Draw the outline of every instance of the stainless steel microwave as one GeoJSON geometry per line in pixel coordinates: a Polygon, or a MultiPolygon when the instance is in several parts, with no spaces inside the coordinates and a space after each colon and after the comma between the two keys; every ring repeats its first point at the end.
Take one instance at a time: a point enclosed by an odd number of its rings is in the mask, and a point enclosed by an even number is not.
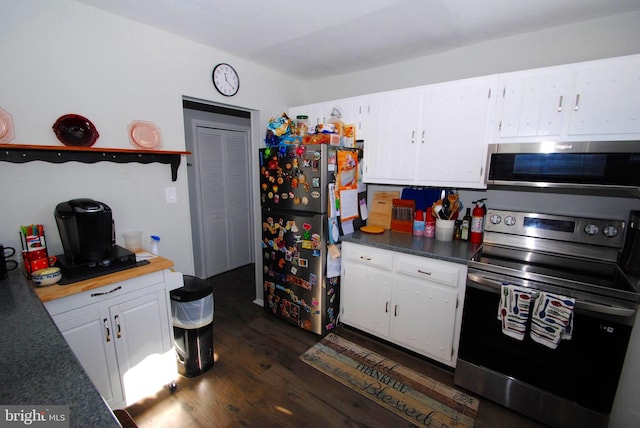
{"type": "Polygon", "coordinates": [[[627,197],[640,197],[640,141],[601,141],[590,142],[495,144],[489,144],[487,164],[487,184],[488,188],[513,187],[532,187],[553,191],[627,197]]]}

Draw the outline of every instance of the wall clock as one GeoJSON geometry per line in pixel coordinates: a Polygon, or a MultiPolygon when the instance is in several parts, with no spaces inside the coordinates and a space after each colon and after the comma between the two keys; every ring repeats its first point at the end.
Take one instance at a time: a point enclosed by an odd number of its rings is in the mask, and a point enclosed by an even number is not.
{"type": "Polygon", "coordinates": [[[225,96],[234,96],[238,91],[240,82],[238,74],[234,68],[230,65],[225,63],[220,63],[214,67],[212,75],[213,84],[220,93],[225,96]]]}

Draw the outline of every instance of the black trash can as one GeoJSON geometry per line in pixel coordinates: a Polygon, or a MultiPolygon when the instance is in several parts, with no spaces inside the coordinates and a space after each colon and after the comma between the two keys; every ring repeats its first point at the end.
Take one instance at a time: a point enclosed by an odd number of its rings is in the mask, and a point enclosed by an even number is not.
{"type": "Polygon", "coordinates": [[[195,377],[210,369],[214,365],[213,353],[214,349],[213,336],[214,303],[212,288],[208,281],[184,274],[184,286],[170,292],[173,329],[176,348],[178,371],[181,375],[188,377],[195,377]]]}

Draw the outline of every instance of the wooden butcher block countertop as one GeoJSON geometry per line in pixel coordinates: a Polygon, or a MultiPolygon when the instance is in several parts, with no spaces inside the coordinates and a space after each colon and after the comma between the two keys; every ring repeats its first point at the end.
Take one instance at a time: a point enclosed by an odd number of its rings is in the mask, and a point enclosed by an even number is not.
{"type": "Polygon", "coordinates": [[[56,284],[43,287],[34,287],[37,295],[42,302],[46,302],[75,294],[80,293],[148,274],[170,268],[174,265],[173,261],[159,256],[148,260],[151,262],[141,266],[120,271],[81,281],[66,285],[60,285],[56,284]]]}

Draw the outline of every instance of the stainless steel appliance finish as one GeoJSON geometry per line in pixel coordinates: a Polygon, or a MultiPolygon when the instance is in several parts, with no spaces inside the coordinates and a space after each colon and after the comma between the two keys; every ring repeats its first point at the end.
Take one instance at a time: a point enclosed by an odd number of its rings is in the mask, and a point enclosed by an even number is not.
{"type": "Polygon", "coordinates": [[[485,222],[485,242],[469,264],[458,361],[455,376],[456,384],[552,426],[559,427],[606,427],[613,402],[629,339],[640,301],[638,279],[623,272],[616,263],[623,243],[626,225],[624,221],[583,218],[511,211],[488,210],[485,222]],[[569,340],[562,340],[555,350],[531,341],[528,328],[523,341],[503,335],[497,314],[502,284],[512,284],[540,291],[546,291],[575,299],[573,337],[569,340]]]}
{"type": "Polygon", "coordinates": [[[635,173],[640,165],[640,141],[601,141],[599,142],[573,142],[559,143],[553,142],[509,144],[489,144],[487,160],[487,185],[494,188],[509,187],[525,188],[530,187],[560,192],[570,190],[574,193],[627,197],[640,197],[640,176],[635,173]]]}

